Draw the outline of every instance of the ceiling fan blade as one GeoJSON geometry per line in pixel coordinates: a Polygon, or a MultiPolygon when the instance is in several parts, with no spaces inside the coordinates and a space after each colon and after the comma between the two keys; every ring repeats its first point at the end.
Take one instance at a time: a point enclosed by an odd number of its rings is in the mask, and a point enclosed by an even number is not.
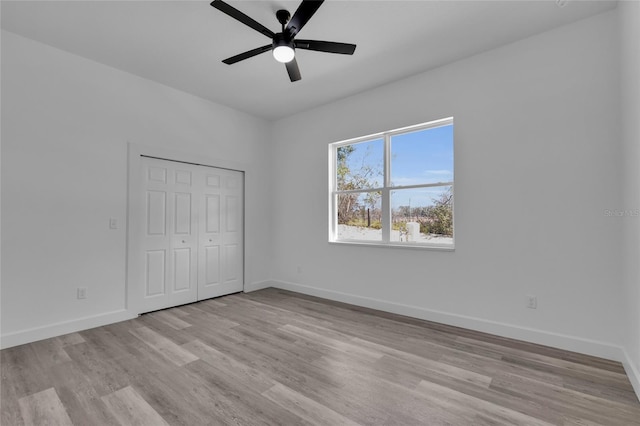
{"type": "Polygon", "coordinates": [[[221,62],[230,65],[238,62],[252,57],[272,49],[272,45],[271,44],[262,46],[226,59],[221,62]]]}
{"type": "Polygon", "coordinates": [[[248,16],[231,6],[221,0],[215,0],[211,2],[211,6],[219,10],[233,18],[250,27],[263,34],[268,37],[273,38],[275,33],[264,26],[248,16]]]}
{"type": "Polygon", "coordinates": [[[286,31],[288,31],[291,37],[295,36],[304,26],[315,13],[325,0],[303,0],[286,27],[286,31]]]}
{"type": "Polygon", "coordinates": [[[307,40],[295,39],[295,48],[333,53],[352,55],[356,49],[356,45],[352,44],[336,42],[313,40],[307,40]]]}
{"type": "Polygon", "coordinates": [[[287,71],[289,75],[291,82],[293,82],[297,81],[301,79],[301,76],[299,68],[296,59],[294,58],[293,60],[287,63],[285,63],[287,71]]]}

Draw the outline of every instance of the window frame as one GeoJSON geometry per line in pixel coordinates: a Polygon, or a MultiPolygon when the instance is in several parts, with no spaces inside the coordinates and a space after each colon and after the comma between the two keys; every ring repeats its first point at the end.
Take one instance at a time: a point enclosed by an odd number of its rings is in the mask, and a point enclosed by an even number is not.
{"type": "Polygon", "coordinates": [[[455,179],[455,139],[452,148],[454,152],[453,171],[453,180],[449,181],[421,184],[391,186],[391,139],[395,136],[454,124],[453,116],[415,125],[336,142],[329,144],[329,227],[329,243],[336,244],[362,245],[380,247],[395,247],[439,250],[446,251],[455,251],[455,189],[454,185],[455,179]],[[453,240],[451,244],[406,242],[391,241],[391,192],[397,190],[439,187],[450,186],[453,195],[452,212],[453,240]],[[349,190],[337,190],[337,152],[340,147],[374,140],[383,139],[383,183],[381,187],[349,190]],[[339,194],[378,192],[381,192],[381,209],[382,237],[381,241],[351,239],[347,240],[338,239],[338,228],[337,207],[339,194]]]}

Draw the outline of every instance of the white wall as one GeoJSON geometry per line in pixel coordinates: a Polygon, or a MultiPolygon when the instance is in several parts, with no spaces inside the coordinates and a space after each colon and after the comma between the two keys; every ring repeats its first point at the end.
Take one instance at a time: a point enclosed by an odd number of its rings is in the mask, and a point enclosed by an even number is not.
{"type": "Polygon", "coordinates": [[[282,120],[274,124],[274,180],[275,198],[273,279],[276,286],[607,357],[620,359],[623,333],[621,222],[604,215],[604,210],[621,206],[620,169],[617,11],[611,12],[506,46],[282,120]],[[336,141],[450,116],[455,118],[456,252],[346,246],[327,243],[327,145],[336,141]],[[525,294],[538,295],[538,310],[525,309],[525,294]]]}
{"type": "Polygon", "coordinates": [[[125,283],[127,191],[127,142],[245,164],[251,171],[246,178],[246,283],[252,285],[268,278],[269,232],[265,217],[271,209],[268,195],[269,165],[263,161],[268,154],[269,124],[262,120],[4,31],[2,35],[2,301],[2,345],[7,346],[126,318],[129,314],[125,310],[125,283]],[[88,299],[76,300],[76,287],[88,287],[88,299]],[[118,218],[120,225],[118,230],[108,230],[109,217],[118,218]]]}
{"type": "MultiPolygon", "coordinates": [[[[619,8],[622,65],[621,70],[621,94],[622,106],[621,110],[624,169],[623,202],[620,209],[633,212],[640,208],[640,49],[640,1],[626,1],[620,3],[619,8]]],[[[625,299],[627,303],[626,334],[625,346],[627,354],[627,370],[638,395],[640,395],[640,235],[640,216],[624,216],[618,219],[623,223],[624,241],[624,269],[625,299]]]]}

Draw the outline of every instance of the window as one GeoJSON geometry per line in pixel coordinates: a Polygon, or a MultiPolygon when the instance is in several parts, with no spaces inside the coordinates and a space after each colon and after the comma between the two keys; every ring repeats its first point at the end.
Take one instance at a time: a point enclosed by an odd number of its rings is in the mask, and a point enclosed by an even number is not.
{"type": "Polygon", "coordinates": [[[329,144],[330,172],[330,222],[329,238],[331,242],[439,248],[450,249],[454,247],[453,199],[454,189],[453,156],[453,117],[414,126],[350,140],[329,144]]]}

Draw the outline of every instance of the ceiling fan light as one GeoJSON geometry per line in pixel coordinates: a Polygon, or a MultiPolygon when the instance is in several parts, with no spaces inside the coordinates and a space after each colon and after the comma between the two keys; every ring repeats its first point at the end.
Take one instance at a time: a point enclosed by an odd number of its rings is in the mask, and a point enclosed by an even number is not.
{"type": "Polygon", "coordinates": [[[283,63],[287,63],[293,60],[295,56],[295,53],[293,48],[289,46],[285,45],[276,46],[273,50],[273,55],[275,59],[279,62],[283,63]]]}

